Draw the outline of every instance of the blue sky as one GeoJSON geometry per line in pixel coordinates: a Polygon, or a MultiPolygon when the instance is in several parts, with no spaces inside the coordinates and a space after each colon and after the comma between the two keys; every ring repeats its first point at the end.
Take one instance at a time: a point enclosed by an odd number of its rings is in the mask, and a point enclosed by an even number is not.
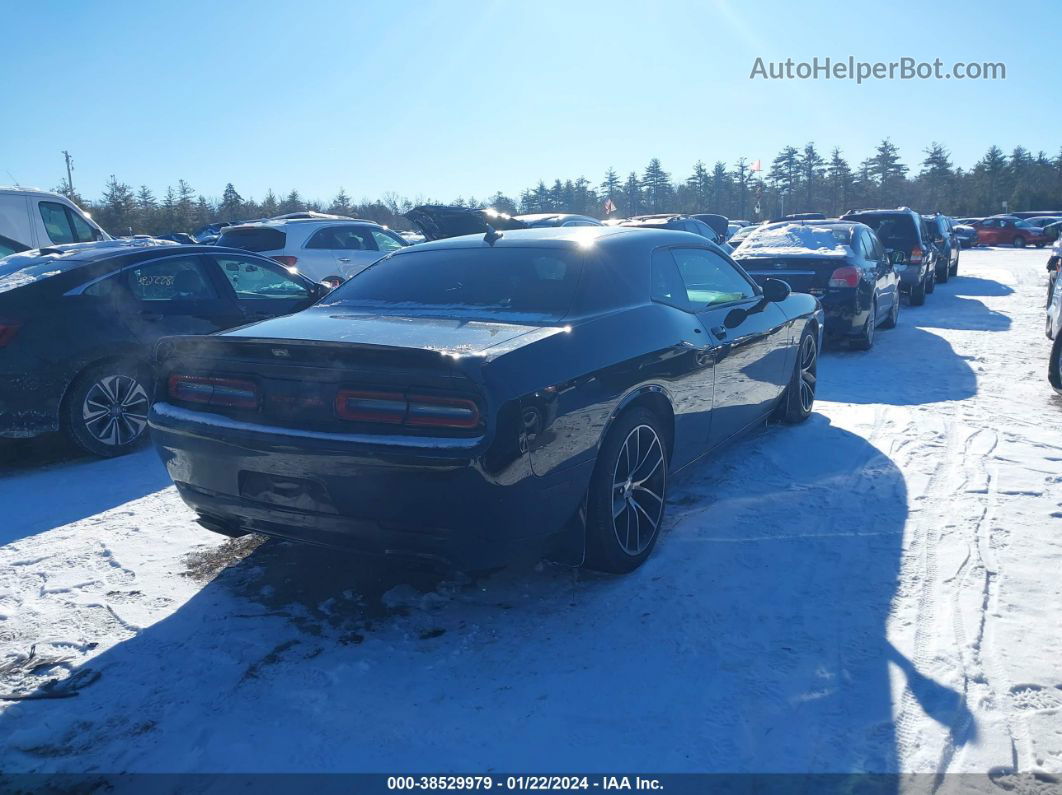
{"type": "Polygon", "coordinates": [[[0,181],[53,188],[65,174],[60,150],[72,151],[75,188],[95,198],[109,175],[160,192],[181,177],[206,196],[217,197],[228,180],[246,197],[298,188],[306,198],[330,199],[341,186],[357,200],[391,191],[414,198],[485,197],[499,189],[511,195],[541,179],[585,176],[596,185],[609,165],[626,174],[658,156],[672,176],[686,177],[696,160],[771,159],[785,144],[838,147],[856,163],[884,136],[891,136],[909,165],[921,160],[921,150],[933,139],[946,144],[958,165],[971,165],[993,142],[1008,151],[1017,144],[1056,155],[1062,142],[1062,104],[1057,99],[1057,59],[1062,3],[1032,1],[1017,5],[965,2],[954,8],[939,3],[711,2],[510,2],[502,0],[396,3],[319,1],[305,4],[272,2],[3,2],[4,54],[0,67],[4,112],[0,132],[0,181]],[[905,55],[928,61],[1004,61],[1005,81],[750,81],[753,60],[847,58],[868,61],[893,61],[905,55]]]}

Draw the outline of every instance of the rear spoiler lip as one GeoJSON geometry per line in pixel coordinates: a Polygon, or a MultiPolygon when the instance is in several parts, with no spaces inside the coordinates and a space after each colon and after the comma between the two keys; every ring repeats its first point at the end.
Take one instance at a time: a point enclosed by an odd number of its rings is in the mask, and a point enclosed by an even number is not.
{"type": "Polygon", "coordinates": [[[237,337],[222,335],[174,335],[158,339],[155,348],[155,362],[160,362],[176,348],[186,349],[201,346],[205,348],[247,345],[305,348],[327,348],[347,350],[363,350],[386,351],[401,353],[419,353],[460,358],[485,355],[479,352],[467,352],[429,348],[391,345],[384,343],[296,339],[269,337],[237,337]]]}

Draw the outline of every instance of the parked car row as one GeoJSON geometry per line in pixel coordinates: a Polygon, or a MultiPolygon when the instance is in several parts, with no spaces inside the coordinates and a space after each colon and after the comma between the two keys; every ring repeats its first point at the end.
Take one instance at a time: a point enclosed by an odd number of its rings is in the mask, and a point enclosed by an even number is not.
{"type": "Polygon", "coordinates": [[[427,242],[416,244],[372,221],[313,213],[220,226],[215,245],[184,245],[147,238],[78,240],[11,253],[0,262],[0,436],[23,437],[60,429],[89,453],[114,456],[136,446],[148,429],[179,492],[205,528],[233,537],[255,532],[318,544],[475,567],[496,565],[525,549],[546,552],[611,572],[631,571],[647,559],[660,533],[671,475],[769,418],[800,423],[814,410],[820,353],[825,337],[869,350],[879,329],[896,326],[904,293],[913,306],[958,271],[959,239],[951,219],[900,208],[850,211],[840,218],[799,217],[732,230],[724,216],[657,214],[609,222],[564,212],[520,216],[436,205],[417,207],[407,215],[427,242]]]}

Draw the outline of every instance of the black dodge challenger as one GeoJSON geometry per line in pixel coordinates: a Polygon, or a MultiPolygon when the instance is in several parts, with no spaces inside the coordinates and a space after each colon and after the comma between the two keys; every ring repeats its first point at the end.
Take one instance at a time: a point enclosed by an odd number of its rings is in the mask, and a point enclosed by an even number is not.
{"type": "Polygon", "coordinates": [[[789,422],[802,421],[812,412],[823,317],[818,301],[772,279],[759,286],[714,244],[687,232],[609,227],[561,227],[458,237],[396,251],[302,312],[215,335],[162,339],[156,351],[158,397],[150,416],[153,439],[180,493],[206,528],[235,537],[252,531],[313,543],[405,557],[426,557],[469,568],[499,564],[526,549],[577,551],[591,568],[628,572],[647,559],[659,535],[671,474],[772,415],[789,422]]]}

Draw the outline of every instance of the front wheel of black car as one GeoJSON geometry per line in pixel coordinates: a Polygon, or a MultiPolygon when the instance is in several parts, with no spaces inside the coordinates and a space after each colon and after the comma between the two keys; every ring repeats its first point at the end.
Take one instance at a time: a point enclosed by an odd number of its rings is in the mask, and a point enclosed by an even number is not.
{"type": "Polygon", "coordinates": [[[935,268],[931,268],[926,276],[925,291],[927,295],[931,294],[935,291],[936,281],[936,273],[935,268]]]}
{"type": "Polygon", "coordinates": [[[668,469],[668,454],[661,420],[648,408],[634,407],[620,416],[602,444],[588,493],[586,564],[589,568],[612,573],[627,573],[637,568],[648,558],[658,538],[665,507],[668,469]]]}
{"type": "Polygon", "coordinates": [[[77,446],[92,454],[104,457],[118,456],[128,452],[138,445],[145,436],[150,405],[150,381],[142,367],[126,362],[112,362],[90,368],[81,375],[70,389],[66,397],[64,423],[68,435],[77,446]]]}
{"type": "Polygon", "coordinates": [[[817,337],[810,326],[803,331],[797,352],[797,358],[790,380],[783,393],[775,413],[776,417],[782,421],[791,424],[802,422],[812,414],[817,386],[817,366],[818,348],[817,337]]]}
{"type": "Polygon", "coordinates": [[[950,273],[950,265],[945,265],[943,269],[936,272],[935,280],[942,284],[947,283],[949,279],[950,273]]]}

